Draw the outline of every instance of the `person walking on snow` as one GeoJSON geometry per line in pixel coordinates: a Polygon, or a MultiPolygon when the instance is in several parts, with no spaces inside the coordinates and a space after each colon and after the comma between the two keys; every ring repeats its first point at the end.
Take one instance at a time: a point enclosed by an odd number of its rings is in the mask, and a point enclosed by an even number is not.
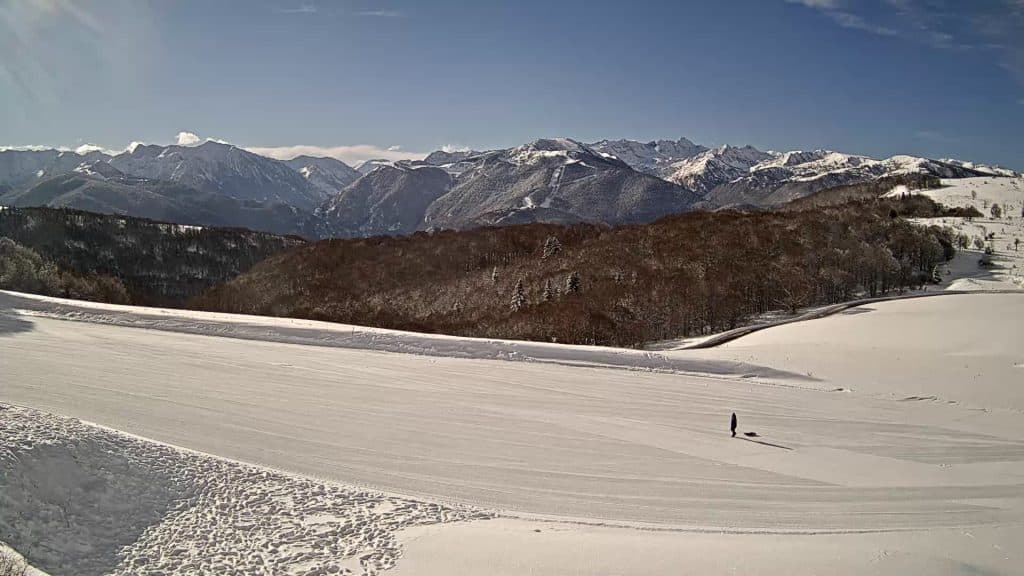
{"type": "Polygon", "coordinates": [[[735,413],[732,413],[731,420],[731,433],[732,437],[736,437],[737,421],[737,417],[735,413]]]}

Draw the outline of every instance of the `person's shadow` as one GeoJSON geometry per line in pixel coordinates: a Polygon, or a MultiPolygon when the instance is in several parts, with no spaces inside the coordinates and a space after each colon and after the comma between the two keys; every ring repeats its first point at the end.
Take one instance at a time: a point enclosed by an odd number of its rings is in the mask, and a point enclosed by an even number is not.
{"type": "Polygon", "coordinates": [[[793,450],[793,448],[781,445],[763,441],[759,440],[752,439],[760,436],[755,432],[744,432],[742,436],[737,436],[739,439],[767,446],[774,447],[787,450],[793,450]]]}

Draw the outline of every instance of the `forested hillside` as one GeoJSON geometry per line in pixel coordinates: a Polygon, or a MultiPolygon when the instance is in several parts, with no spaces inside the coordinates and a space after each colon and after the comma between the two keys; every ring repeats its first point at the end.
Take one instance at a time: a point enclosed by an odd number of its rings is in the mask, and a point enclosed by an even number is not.
{"type": "Polygon", "coordinates": [[[678,214],[650,224],[611,228],[593,225],[562,226],[539,224],[361,239],[320,241],[271,257],[243,275],[197,298],[191,305],[208,310],[300,317],[390,328],[478,336],[617,345],[630,345],[733,328],[768,310],[798,308],[918,287],[932,279],[935,267],[954,255],[954,239],[946,229],[913,226],[902,217],[942,211],[937,205],[921,198],[897,198],[855,202],[811,210],[746,214],[731,212],[678,214]]]}
{"type": "MultiPolygon", "coordinates": [[[[137,304],[179,306],[192,297],[247,270],[256,263],[277,252],[304,243],[301,239],[239,229],[209,228],[162,223],[144,219],[52,208],[0,208],[0,237],[5,237],[29,249],[59,269],[83,278],[109,277],[124,285],[128,301],[137,304]]],[[[56,291],[55,295],[80,296],[56,291]]]]}

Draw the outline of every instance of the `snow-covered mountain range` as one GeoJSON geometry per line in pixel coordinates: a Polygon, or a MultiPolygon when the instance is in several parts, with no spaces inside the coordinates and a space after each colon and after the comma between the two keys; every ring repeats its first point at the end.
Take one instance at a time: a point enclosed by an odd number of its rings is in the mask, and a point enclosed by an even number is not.
{"type": "Polygon", "coordinates": [[[165,219],[186,224],[241,226],[314,237],[341,237],[409,233],[420,230],[532,222],[594,222],[612,224],[645,222],[685,210],[736,207],[766,209],[833,187],[902,174],[928,174],[943,178],[1019,175],[1010,170],[955,160],[901,156],[879,159],[827,150],[775,152],[744,146],[705,147],[686,139],[653,141],[603,140],[589,144],[565,138],[549,138],[507,149],[484,151],[435,151],[419,161],[369,160],[354,168],[336,159],[301,156],[285,161],[264,157],[226,143],[209,141],[197,146],[134,145],[118,156],[95,152],[0,150],[0,204],[60,206],[165,219]]]}

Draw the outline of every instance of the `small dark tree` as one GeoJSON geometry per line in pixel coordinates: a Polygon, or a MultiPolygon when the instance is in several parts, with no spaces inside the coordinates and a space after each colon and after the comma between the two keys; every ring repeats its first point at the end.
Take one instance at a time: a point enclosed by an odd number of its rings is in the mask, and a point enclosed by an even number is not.
{"type": "Polygon", "coordinates": [[[580,292],[581,288],[581,282],[580,275],[576,271],[570,273],[566,279],[566,293],[576,293],[580,292]]]}
{"type": "Polygon", "coordinates": [[[554,293],[550,279],[545,280],[542,296],[543,300],[546,302],[550,301],[554,299],[554,293]]]}
{"type": "Polygon", "coordinates": [[[514,287],[510,303],[510,307],[513,312],[518,311],[526,307],[527,301],[522,280],[518,280],[514,287]]]}
{"type": "Polygon", "coordinates": [[[993,203],[991,207],[990,212],[993,218],[997,219],[1001,218],[1002,214],[1002,209],[998,203],[993,203]]]}
{"type": "Polygon", "coordinates": [[[545,241],[542,252],[542,260],[545,260],[556,255],[561,252],[561,245],[559,240],[554,236],[548,236],[545,241]]]}

